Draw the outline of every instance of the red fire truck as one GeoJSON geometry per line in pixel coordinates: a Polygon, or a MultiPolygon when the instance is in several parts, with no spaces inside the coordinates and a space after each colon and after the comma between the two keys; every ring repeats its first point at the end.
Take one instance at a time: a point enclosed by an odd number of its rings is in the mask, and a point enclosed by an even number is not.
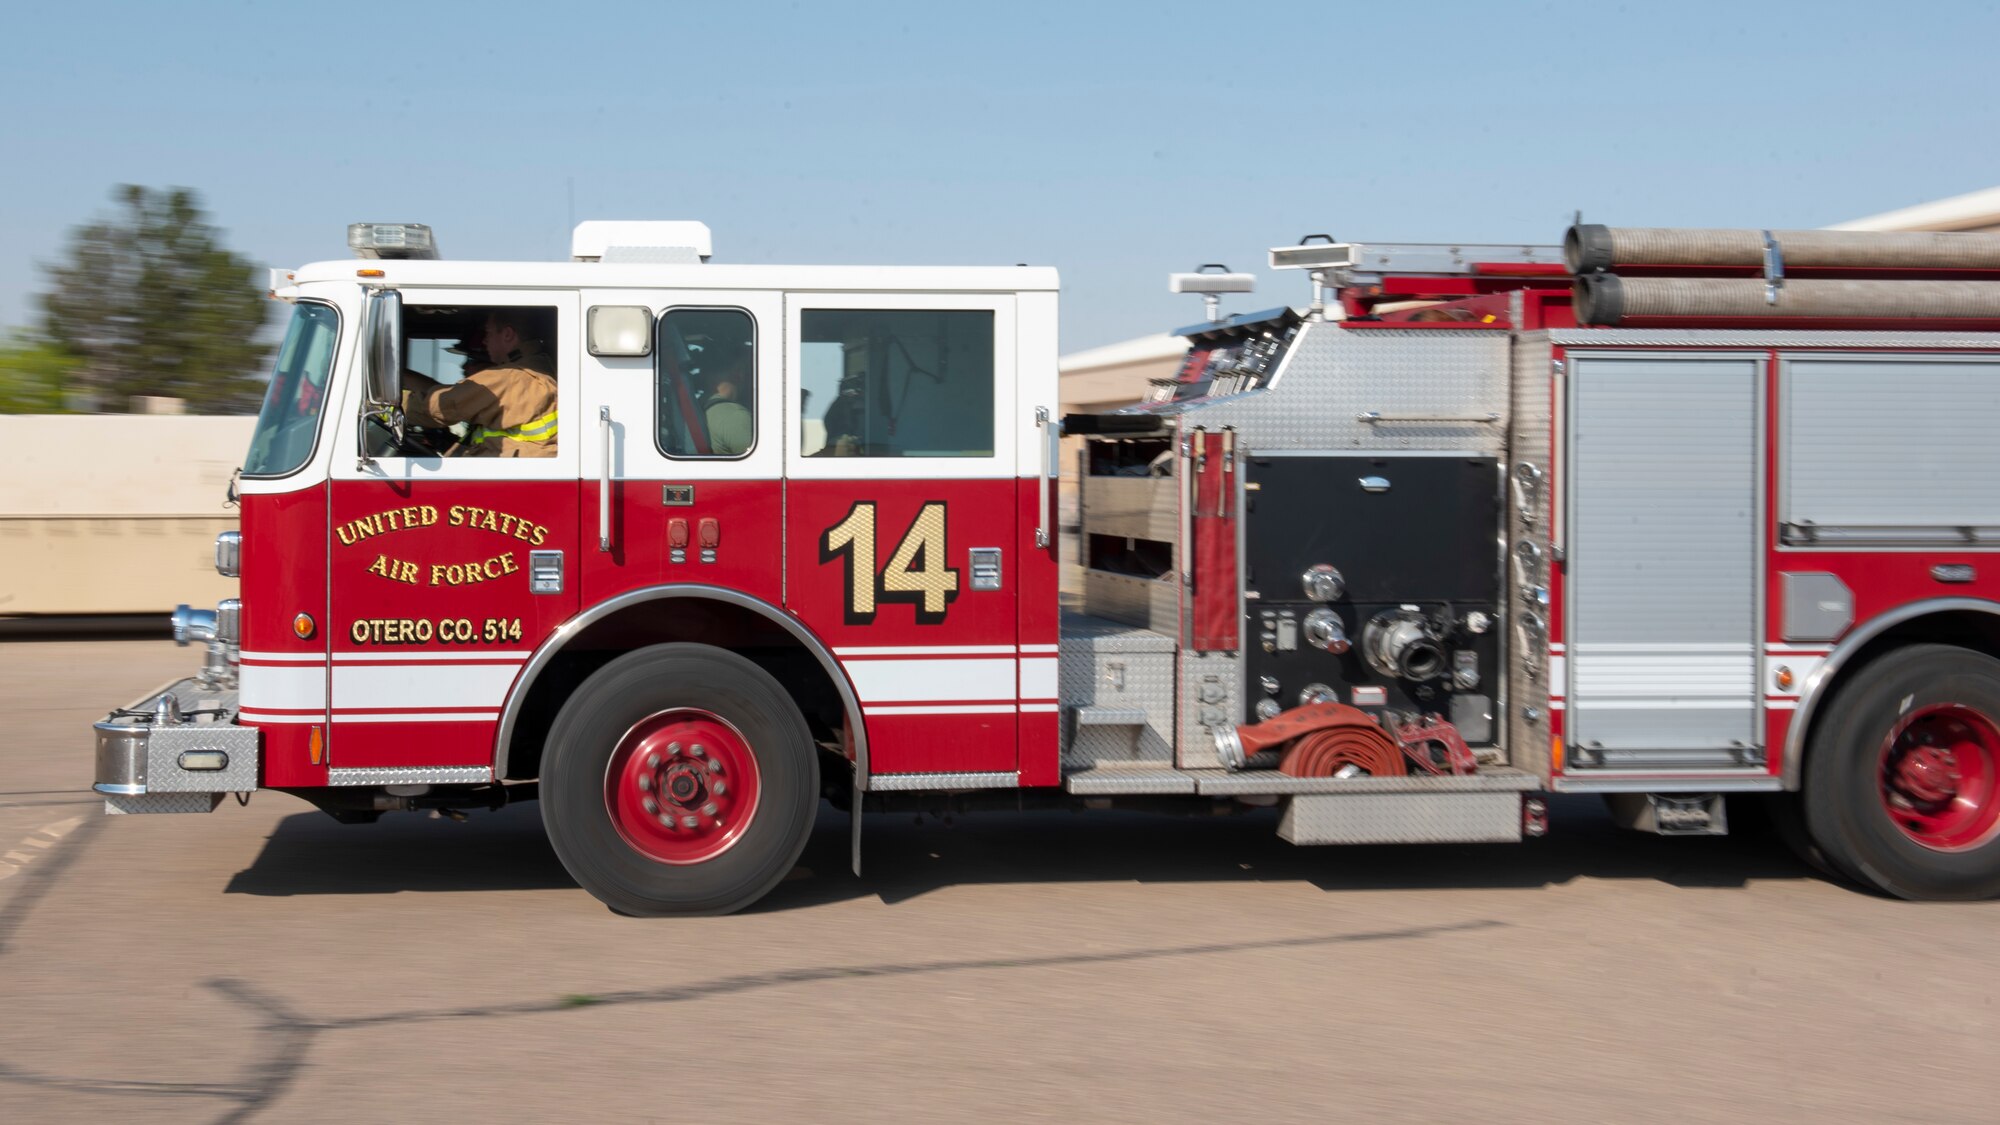
{"type": "MultiPolygon", "coordinates": [[[[218,542],[218,568],[242,578],[241,600],[175,615],[177,637],[208,643],[206,668],[97,724],[97,788],[113,813],[206,811],[259,788],[293,793],[346,823],[539,799],[554,849],[583,888],[633,915],[727,911],[757,900],[793,866],[823,798],[850,812],[857,869],[864,811],[1066,805],[1215,812],[1275,806],[1279,835],[1302,844],[1521,840],[1547,831],[1547,793],[1601,793],[1622,824],[1663,835],[1725,832],[1725,796],[1765,794],[1794,845],[1828,871],[1906,898],[1985,898],[2000,882],[2000,237],[1573,227],[1562,246],[1349,244],[1318,236],[1271,251],[1271,265],[1309,273],[1312,304],[1194,324],[1180,374],[1128,409],[1056,419],[1056,273],[1042,268],[851,268],[712,265],[708,228],[696,223],[583,223],[566,264],[439,261],[427,227],[362,223],[349,231],[355,256],[274,277],[293,314],[240,480],[241,529],[218,542]],[[559,431],[549,457],[446,457],[458,434],[413,429],[397,409],[401,372],[456,378],[463,346],[497,310],[547,347],[557,369],[559,431]],[[1059,593],[1055,488],[1062,433],[1078,438],[1080,594],[1059,593]],[[726,441],[714,421],[723,401],[739,404],[726,441]]],[[[1240,275],[1179,275],[1183,292],[1242,290],[1240,275]]]]}

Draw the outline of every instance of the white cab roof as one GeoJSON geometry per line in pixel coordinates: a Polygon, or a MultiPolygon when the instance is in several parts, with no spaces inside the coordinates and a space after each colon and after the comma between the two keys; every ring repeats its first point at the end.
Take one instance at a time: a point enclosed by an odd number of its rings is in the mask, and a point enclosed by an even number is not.
{"type": "Polygon", "coordinates": [[[310,263],[293,271],[293,284],[340,281],[419,287],[556,289],[641,288],[815,291],[952,292],[1004,292],[1055,291],[1060,287],[1057,271],[1051,267],[996,267],[656,264],[584,262],[494,262],[455,260],[348,260],[310,263]],[[359,278],[361,270],[381,271],[382,277],[359,278]]]}

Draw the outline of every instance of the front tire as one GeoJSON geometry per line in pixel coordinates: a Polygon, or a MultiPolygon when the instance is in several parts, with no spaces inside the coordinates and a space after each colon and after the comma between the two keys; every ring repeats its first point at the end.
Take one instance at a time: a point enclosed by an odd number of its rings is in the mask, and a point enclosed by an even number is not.
{"type": "Polygon", "coordinates": [[[757,901],[790,872],[809,836],[818,799],[817,765],[808,728],[791,698],[770,674],[740,655],[705,645],[678,643],[641,649],[613,660],[583,683],[562,707],[550,731],[542,765],[541,802],[548,835],[561,862],[582,887],[616,911],[639,916],[730,913],[757,901]]]}
{"type": "Polygon", "coordinates": [[[1887,654],[1863,668],[1840,691],[1812,735],[1805,766],[1804,809],[1810,835],[1838,869],[1891,895],[1918,900],[1984,899],[2000,894],[2000,660],[1949,645],[1916,645],[1887,654]]]}

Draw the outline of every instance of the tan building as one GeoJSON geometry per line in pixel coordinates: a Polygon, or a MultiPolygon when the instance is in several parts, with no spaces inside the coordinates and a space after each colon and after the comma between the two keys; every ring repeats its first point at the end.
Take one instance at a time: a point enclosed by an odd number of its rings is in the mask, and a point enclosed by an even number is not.
{"type": "Polygon", "coordinates": [[[219,576],[214,569],[214,537],[237,524],[237,513],[225,501],[229,480],[247,447],[255,418],[137,414],[129,415],[0,415],[0,446],[9,450],[0,480],[0,615],[165,614],[177,604],[208,605],[236,594],[237,580],[219,576]]]}
{"type": "Polygon", "coordinates": [[[2000,231],[2000,186],[1833,225],[1827,229],[1861,231],[1906,231],[1981,232],[2000,231]]]}

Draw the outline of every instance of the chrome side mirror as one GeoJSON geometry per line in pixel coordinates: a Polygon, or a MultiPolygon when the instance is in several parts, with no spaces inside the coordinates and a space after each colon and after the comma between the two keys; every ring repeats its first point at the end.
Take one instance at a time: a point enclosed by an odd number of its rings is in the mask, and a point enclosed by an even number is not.
{"type": "Polygon", "coordinates": [[[403,368],[402,307],[400,292],[392,288],[373,291],[369,298],[368,337],[367,407],[372,412],[399,408],[401,372],[403,368]]]}

